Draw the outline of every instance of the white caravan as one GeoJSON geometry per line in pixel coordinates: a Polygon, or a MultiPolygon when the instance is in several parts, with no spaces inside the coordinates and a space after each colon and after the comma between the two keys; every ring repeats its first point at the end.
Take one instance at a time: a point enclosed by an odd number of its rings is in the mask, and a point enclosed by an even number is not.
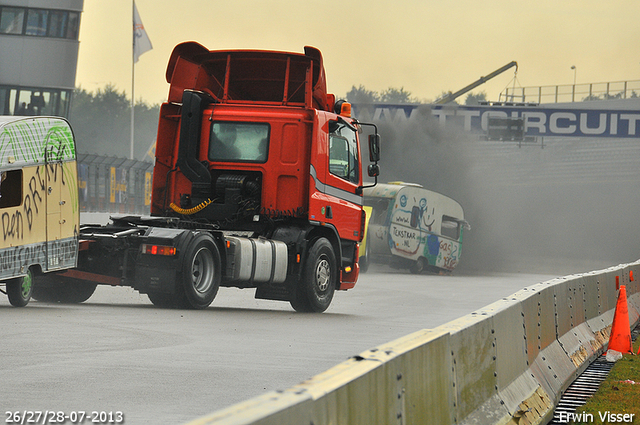
{"type": "Polygon", "coordinates": [[[458,202],[441,194],[425,189],[421,185],[399,182],[393,182],[386,184],[377,184],[374,188],[364,188],[365,207],[368,221],[363,244],[360,248],[361,270],[366,271],[370,262],[385,263],[395,267],[407,267],[414,273],[419,273],[425,270],[451,272],[460,261],[464,230],[471,229],[464,217],[463,209],[458,202]]]}

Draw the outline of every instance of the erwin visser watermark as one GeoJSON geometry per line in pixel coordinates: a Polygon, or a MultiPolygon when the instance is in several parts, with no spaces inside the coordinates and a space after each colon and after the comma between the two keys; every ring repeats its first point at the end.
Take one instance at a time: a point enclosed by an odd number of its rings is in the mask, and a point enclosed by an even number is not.
{"type": "Polygon", "coordinates": [[[626,414],[618,413],[613,413],[609,411],[604,412],[599,412],[596,414],[588,413],[584,412],[582,413],[560,412],[558,420],[563,423],[575,422],[576,423],[594,423],[597,416],[602,423],[632,423],[634,420],[635,414],[624,413],[626,414]]]}

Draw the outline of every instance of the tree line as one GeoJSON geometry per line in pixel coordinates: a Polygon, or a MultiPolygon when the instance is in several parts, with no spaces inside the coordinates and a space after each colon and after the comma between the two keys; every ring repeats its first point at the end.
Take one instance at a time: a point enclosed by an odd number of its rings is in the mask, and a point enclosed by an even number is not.
{"type": "MultiPolygon", "coordinates": [[[[398,88],[390,87],[380,92],[366,89],[363,85],[356,86],[354,85],[346,95],[347,101],[353,104],[374,104],[381,103],[396,104],[419,103],[432,103],[431,101],[425,100],[420,100],[402,87],[398,88]]],[[[486,93],[484,91],[476,93],[468,93],[464,102],[465,105],[476,105],[483,101],[486,101],[486,93]]],[[[452,93],[444,91],[438,98],[442,98],[452,93]]],[[[451,103],[459,104],[455,101],[451,103]]]]}
{"type": "MultiPolygon", "coordinates": [[[[108,84],[103,88],[99,89],[95,92],[89,92],[85,89],[77,88],[74,92],[69,118],[76,140],[78,153],[83,153],[128,158],[130,154],[131,126],[131,101],[127,97],[124,91],[120,92],[112,84],[108,84]]],[[[156,138],[160,105],[150,105],[140,100],[135,103],[134,110],[134,159],[143,160],[156,138]]]]}

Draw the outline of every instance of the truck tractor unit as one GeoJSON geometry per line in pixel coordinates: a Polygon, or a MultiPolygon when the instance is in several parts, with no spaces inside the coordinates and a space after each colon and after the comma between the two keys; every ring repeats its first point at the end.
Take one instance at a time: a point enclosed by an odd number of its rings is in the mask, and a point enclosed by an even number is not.
{"type": "Polygon", "coordinates": [[[336,290],[353,289],[359,274],[359,247],[364,231],[362,157],[359,139],[363,126],[368,126],[369,174],[377,183],[380,139],[375,125],[360,123],[350,116],[350,105],[327,93],[321,51],[306,46],[303,53],[246,50],[212,51],[193,41],[176,45],[165,73],[170,86],[168,101],[161,106],[153,176],[150,217],[117,216],[107,225],[84,225],[79,228],[78,268],[55,276],[58,285],[80,285],[87,282],[129,286],[148,296],[154,305],[198,309],[209,307],[220,287],[256,288],[255,298],[288,301],[297,312],[321,312],[327,309],[336,290]]]}

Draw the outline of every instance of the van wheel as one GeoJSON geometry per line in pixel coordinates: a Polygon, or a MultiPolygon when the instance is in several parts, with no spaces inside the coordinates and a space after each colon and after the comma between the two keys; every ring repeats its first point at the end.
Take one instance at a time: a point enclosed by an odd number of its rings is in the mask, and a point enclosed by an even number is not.
{"type": "Polygon", "coordinates": [[[182,276],[182,287],[179,291],[179,298],[178,305],[182,304],[183,307],[194,309],[203,309],[208,307],[213,301],[218,291],[221,280],[221,259],[219,250],[213,239],[210,235],[202,233],[197,235],[189,245],[186,252],[183,263],[182,276]]]}
{"type": "Polygon", "coordinates": [[[8,280],[6,284],[6,290],[10,304],[16,307],[23,307],[27,305],[31,298],[33,287],[33,275],[30,268],[25,276],[8,280]]]}
{"type": "Polygon", "coordinates": [[[302,279],[295,288],[291,302],[292,307],[299,312],[311,312],[320,313],[325,311],[329,306],[332,300],[337,284],[338,272],[336,259],[331,243],[325,238],[319,238],[312,246],[308,254],[303,268],[302,279]]]}
{"type": "Polygon", "coordinates": [[[424,257],[419,257],[417,261],[412,264],[409,269],[412,274],[419,274],[423,273],[426,269],[426,261],[424,257]]]}
{"type": "Polygon", "coordinates": [[[97,287],[96,283],[88,281],[55,275],[43,275],[35,278],[34,281],[32,297],[37,301],[57,303],[70,304],[81,303],[88,300],[93,294],[97,287]]]}

